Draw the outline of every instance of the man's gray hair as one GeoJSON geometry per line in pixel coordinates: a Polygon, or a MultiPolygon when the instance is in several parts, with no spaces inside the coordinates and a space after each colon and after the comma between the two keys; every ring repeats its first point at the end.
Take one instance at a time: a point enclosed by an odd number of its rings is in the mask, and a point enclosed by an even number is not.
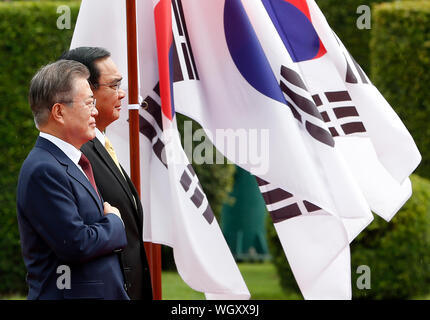
{"type": "Polygon", "coordinates": [[[90,74],[86,66],[78,62],[69,60],[59,60],[42,67],[37,73],[36,73],[30,83],[29,96],[29,102],[34,118],[35,123],[37,128],[47,122],[53,105],[60,102],[64,103],[73,100],[74,90],[73,86],[75,79],[83,78],[88,79],[90,74]]]}

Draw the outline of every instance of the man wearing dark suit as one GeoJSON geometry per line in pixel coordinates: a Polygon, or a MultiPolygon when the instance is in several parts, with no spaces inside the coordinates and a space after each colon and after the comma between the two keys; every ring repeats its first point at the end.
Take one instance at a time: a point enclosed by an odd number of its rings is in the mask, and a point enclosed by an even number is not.
{"type": "Polygon", "coordinates": [[[122,76],[119,72],[108,51],[102,48],[92,47],[81,47],[69,51],[63,54],[60,59],[76,60],[87,66],[90,71],[89,81],[95,97],[98,111],[96,119],[96,138],[83,145],[81,150],[88,158],[92,164],[96,183],[103,198],[114,206],[118,208],[124,221],[128,244],[121,253],[121,264],[126,283],[127,293],[132,300],[143,299],[152,300],[152,288],[148,264],[143,242],[143,212],[137,191],[129,177],[118,161],[117,157],[109,140],[103,132],[113,122],[120,117],[121,101],[125,96],[125,92],[120,88],[122,76]]]}
{"type": "Polygon", "coordinates": [[[18,181],[17,194],[17,213],[23,257],[27,270],[27,281],[29,288],[28,299],[65,299],[69,298],[110,299],[128,299],[124,286],[124,281],[117,252],[126,246],[127,242],[123,223],[119,211],[107,202],[103,203],[94,181],[89,162],[79,149],[85,143],[95,137],[95,117],[97,113],[94,104],[93,94],[87,81],[89,74],[88,69],[78,62],[61,60],[44,67],[38,71],[31,81],[29,99],[36,126],[40,133],[35,145],[22,165],[18,181]]]}

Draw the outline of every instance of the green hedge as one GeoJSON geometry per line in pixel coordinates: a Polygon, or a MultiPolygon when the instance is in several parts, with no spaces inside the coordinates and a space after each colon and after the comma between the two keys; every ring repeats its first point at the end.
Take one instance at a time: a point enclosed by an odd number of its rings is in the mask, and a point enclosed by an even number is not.
{"type": "MultiPolygon", "coordinates": [[[[52,2],[52,0],[0,0],[0,2],[48,2],[46,1],[52,2]]],[[[68,1],[72,1],[74,0],[70,0],[68,1]]]]}
{"type": "MultiPolygon", "coordinates": [[[[316,0],[317,3],[331,27],[336,33],[342,41],[350,53],[366,72],[366,73],[370,73],[369,43],[371,30],[365,29],[361,30],[357,28],[357,20],[361,14],[357,14],[357,8],[362,5],[366,5],[371,7],[373,3],[377,3],[391,1],[389,0],[341,0],[316,0]]],[[[373,26],[373,15],[372,17],[372,28],[373,26]]]]}
{"type": "Polygon", "coordinates": [[[272,262],[275,266],[278,274],[281,288],[287,293],[294,293],[301,297],[301,294],[299,288],[289,265],[275,229],[271,218],[268,213],[266,220],[267,236],[268,245],[271,258],[272,262]]]}
{"type": "Polygon", "coordinates": [[[16,216],[16,189],[18,173],[22,163],[35,141],[38,132],[35,128],[32,115],[27,102],[28,86],[33,75],[39,67],[56,59],[62,51],[69,47],[73,30],[61,30],[57,29],[56,23],[59,16],[56,11],[59,5],[67,4],[71,7],[72,23],[76,20],[79,4],[75,2],[62,2],[55,3],[7,2],[0,2],[0,124],[0,144],[1,148],[0,161],[0,223],[0,294],[26,292],[25,271],[21,254],[16,216]]]}
{"type": "Polygon", "coordinates": [[[415,175],[412,179],[413,187],[413,196],[389,224],[377,216],[366,231],[359,235],[351,245],[352,256],[353,290],[354,297],[360,298],[383,299],[400,299],[416,297],[422,295],[428,295],[430,291],[430,181],[415,175]],[[359,290],[355,284],[356,279],[361,275],[355,273],[359,265],[369,265],[371,272],[371,290],[359,290]]]}
{"type": "MultiPolygon", "coordinates": [[[[25,279],[25,270],[21,254],[16,214],[16,192],[17,178],[21,165],[33,145],[38,134],[33,122],[33,118],[27,101],[28,87],[33,75],[41,66],[57,59],[60,54],[69,47],[79,7],[79,1],[43,2],[20,2],[0,2],[0,123],[1,148],[0,161],[0,227],[0,295],[4,294],[17,293],[25,294],[27,290],[25,279]],[[56,26],[58,15],[57,6],[66,4],[70,7],[72,16],[72,25],[70,30],[59,30],[56,26]]],[[[214,211],[215,215],[219,218],[222,206],[232,188],[235,167],[231,165],[203,165],[194,167],[214,211]]],[[[182,126],[179,119],[178,126],[182,126]]],[[[165,260],[166,265],[170,262],[165,260]]]]}
{"type": "MultiPolygon", "coordinates": [[[[356,60],[369,75],[370,73],[370,49],[369,44],[371,37],[371,31],[373,28],[374,24],[373,5],[383,2],[399,2],[399,0],[324,0],[315,0],[324,14],[331,27],[336,33],[356,60]],[[362,5],[366,5],[372,8],[371,25],[371,30],[363,29],[361,30],[357,28],[357,19],[362,15],[357,12],[357,8],[362,5]]],[[[411,0],[402,0],[406,2],[411,0]]]]}
{"type": "Polygon", "coordinates": [[[374,8],[374,27],[371,40],[372,78],[374,83],[394,108],[414,138],[423,157],[422,161],[416,172],[421,176],[430,178],[430,92],[429,88],[430,78],[430,2],[425,1],[382,4],[374,8]]]}
{"type": "MultiPolygon", "coordinates": [[[[373,299],[395,299],[410,298],[428,294],[430,290],[430,181],[412,174],[413,194],[411,198],[389,223],[376,216],[374,221],[351,243],[351,267],[353,294],[354,299],[368,298],[373,299]],[[362,265],[369,266],[371,273],[371,286],[369,290],[357,288],[357,281],[362,274],[357,272],[357,268],[362,265]]],[[[300,292],[286,260],[274,228],[270,227],[269,236],[270,248],[274,263],[280,277],[281,285],[285,291],[300,292]]]]}

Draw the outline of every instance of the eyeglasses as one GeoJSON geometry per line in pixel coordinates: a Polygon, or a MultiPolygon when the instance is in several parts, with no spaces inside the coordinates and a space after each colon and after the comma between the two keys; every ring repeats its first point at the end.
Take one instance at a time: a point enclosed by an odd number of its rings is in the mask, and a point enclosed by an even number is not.
{"type": "Polygon", "coordinates": [[[121,87],[121,81],[119,81],[113,84],[112,83],[108,84],[105,83],[99,84],[94,85],[95,88],[102,86],[106,86],[116,91],[117,95],[119,91],[119,90],[121,87]]]}
{"type": "Polygon", "coordinates": [[[85,106],[89,106],[88,107],[91,112],[96,108],[96,100],[94,97],[91,102],[87,103],[86,103],[83,101],[73,101],[75,100],[67,101],[61,101],[60,103],[68,104],[73,103],[77,103],[84,102],[85,106]]]}

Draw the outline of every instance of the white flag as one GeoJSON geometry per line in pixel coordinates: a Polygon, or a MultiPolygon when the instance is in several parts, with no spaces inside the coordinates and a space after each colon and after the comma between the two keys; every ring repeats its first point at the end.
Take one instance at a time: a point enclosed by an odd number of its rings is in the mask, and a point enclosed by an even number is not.
{"type": "MultiPolygon", "coordinates": [[[[173,0],[174,47],[172,54],[175,109],[201,123],[215,145],[228,159],[257,176],[260,188],[301,291],[306,299],[351,299],[350,261],[349,244],[373,219],[371,209],[389,220],[410,196],[410,185],[408,177],[420,161],[420,156],[413,141],[401,122],[383,98],[352,59],[330,29],[314,1],[296,0],[235,0],[213,1],[173,0]],[[256,147],[255,130],[260,133],[269,132],[269,137],[256,147]],[[245,137],[233,148],[225,143],[243,135],[245,131],[245,137]],[[266,151],[253,158],[255,148],[266,151]]],[[[149,59],[144,50],[151,50],[150,38],[144,38],[141,62],[149,59]]],[[[146,81],[143,85],[152,86],[151,81],[146,81]]],[[[146,87],[144,93],[153,88],[146,87]]]]}
{"type": "MultiPolygon", "coordinates": [[[[142,177],[141,184],[144,213],[144,240],[172,246],[178,272],[184,281],[193,289],[205,293],[208,299],[249,299],[250,295],[211,209],[200,183],[181,146],[174,113],[167,115],[160,108],[164,103],[160,99],[154,17],[154,9],[165,10],[156,4],[164,4],[164,0],[159,2],[141,1],[137,2],[138,29],[138,38],[146,40],[138,42],[140,56],[140,86],[145,108],[140,110],[140,133],[142,177]],[[150,47],[146,46],[149,40],[150,47]]],[[[123,83],[127,83],[127,59],[125,2],[114,0],[83,0],[74,33],[71,47],[88,46],[100,46],[109,50],[124,78],[123,83]]],[[[123,109],[120,119],[108,127],[109,135],[118,152],[120,161],[129,171],[128,146],[128,111],[123,109]]],[[[167,25],[166,21],[159,22],[167,25]]]]}

